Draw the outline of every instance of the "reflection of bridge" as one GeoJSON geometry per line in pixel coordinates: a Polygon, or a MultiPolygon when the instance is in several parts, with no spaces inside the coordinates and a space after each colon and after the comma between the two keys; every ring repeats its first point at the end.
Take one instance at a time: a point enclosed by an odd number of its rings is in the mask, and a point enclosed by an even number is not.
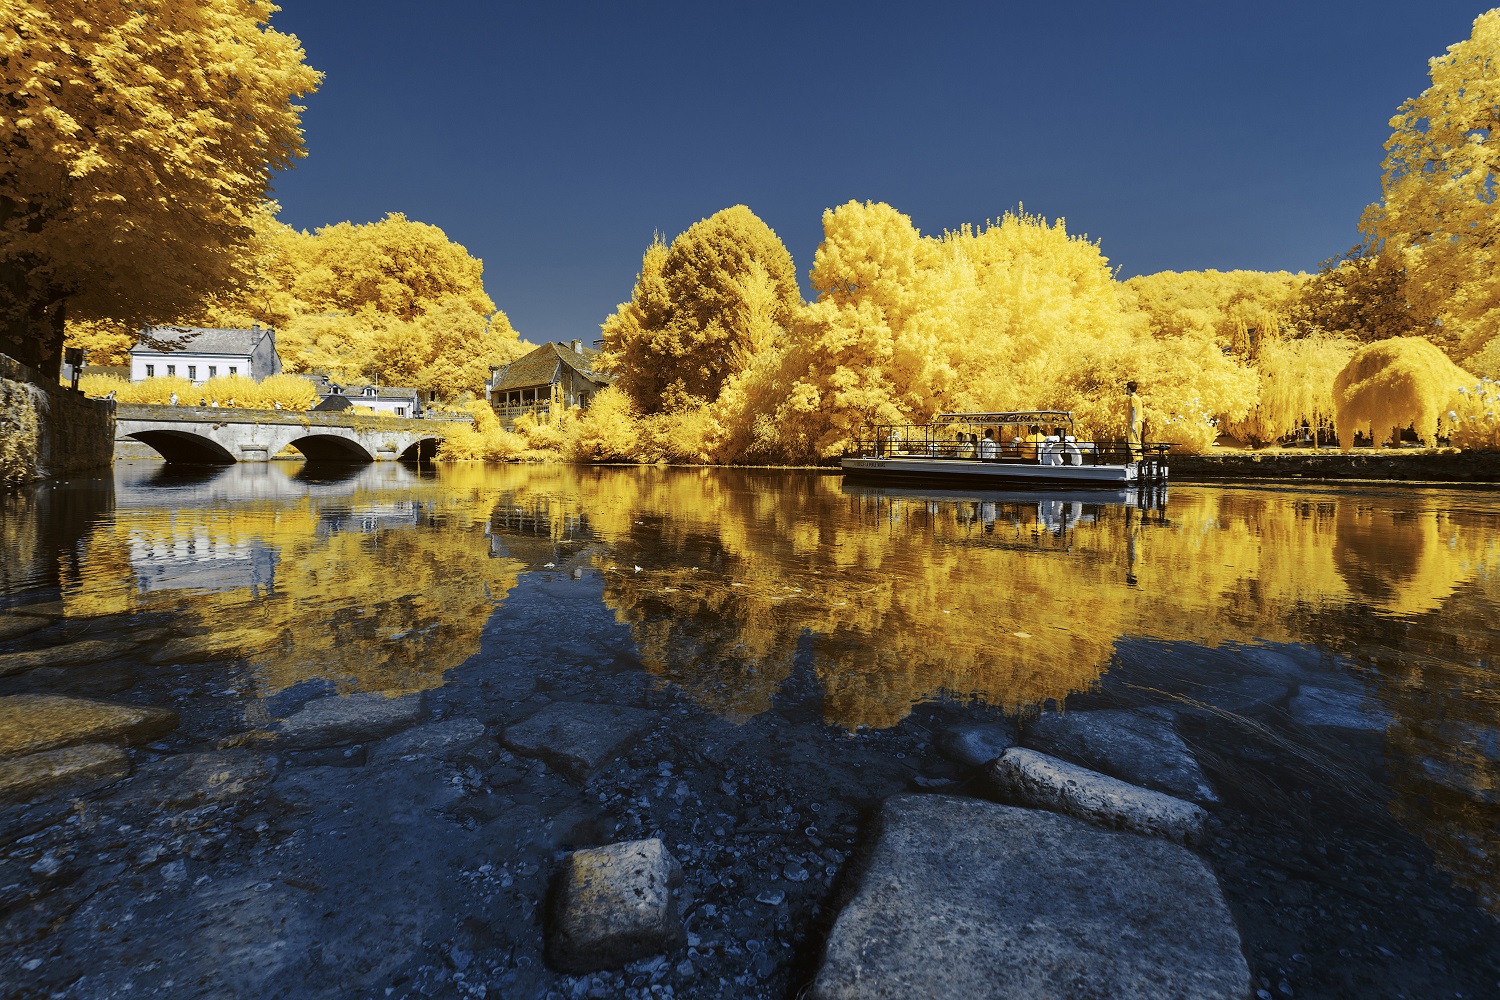
{"type": "Polygon", "coordinates": [[[288,446],[294,448],[311,462],[362,462],[430,459],[451,421],[325,412],[276,411],[118,403],[116,411],[116,439],[140,441],[160,453],[168,462],[215,464],[269,461],[288,446]]]}

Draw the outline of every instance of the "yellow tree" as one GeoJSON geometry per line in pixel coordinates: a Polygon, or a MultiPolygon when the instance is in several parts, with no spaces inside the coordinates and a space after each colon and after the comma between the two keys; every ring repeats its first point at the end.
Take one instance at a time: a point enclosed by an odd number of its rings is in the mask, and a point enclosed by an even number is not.
{"type": "Polygon", "coordinates": [[[1403,428],[1412,427],[1419,438],[1431,443],[1445,422],[1452,423],[1448,407],[1475,378],[1455,364],[1427,339],[1414,338],[1390,338],[1360,348],[1336,378],[1333,387],[1338,435],[1342,451],[1351,449],[1356,431],[1367,431],[1375,440],[1393,439],[1403,428]]]}
{"type": "Polygon", "coordinates": [[[716,400],[726,380],[744,369],[791,324],[802,304],[792,259],[777,235],[745,205],[725,209],[691,226],[665,247],[658,238],[646,251],[631,301],[623,304],[603,324],[604,347],[621,386],[643,414],[691,409],[716,400]]]}
{"type": "Polygon", "coordinates": [[[196,310],[206,295],[236,282],[252,214],[266,195],[272,172],[303,156],[299,96],[315,90],[321,76],[307,65],[298,39],[268,26],[276,6],[237,0],[144,0],[134,3],[92,0],[6,0],[0,42],[0,284],[0,350],[42,370],[57,371],[65,318],[110,319],[132,325],[173,321],[196,310]]]}
{"type": "Polygon", "coordinates": [[[1449,352],[1459,360],[1480,350],[1500,332],[1500,285],[1493,276],[1500,265],[1500,217],[1495,208],[1500,179],[1500,26],[1500,8],[1483,13],[1474,22],[1471,36],[1429,62],[1430,87],[1402,104],[1390,124],[1394,132],[1386,144],[1381,202],[1366,209],[1361,228],[1405,270],[1407,295],[1416,312],[1439,317],[1449,352]]]}

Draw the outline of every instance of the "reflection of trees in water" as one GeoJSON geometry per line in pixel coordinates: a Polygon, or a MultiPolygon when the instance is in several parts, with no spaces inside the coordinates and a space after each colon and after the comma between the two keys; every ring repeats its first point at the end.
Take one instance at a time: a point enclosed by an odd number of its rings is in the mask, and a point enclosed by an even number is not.
{"type": "Polygon", "coordinates": [[[478,651],[480,633],[493,608],[515,584],[522,566],[515,559],[484,557],[482,528],[495,496],[438,481],[395,500],[386,494],[357,492],[322,504],[309,499],[231,504],[209,509],[132,507],[86,539],[81,569],[66,581],[63,604],[70,617],[170,610],[187,632],[243,630],[255,646],[243,650],[262,697],[309,680],[331,682],[339,691],[416,691],[441,685],[444,673],[478,651]],[[274,552],[271,571],[264,560],[236,558],[239,553],[274,552]],[[148,587],[142,574],[149,562],[155,572],[148,587]]]}

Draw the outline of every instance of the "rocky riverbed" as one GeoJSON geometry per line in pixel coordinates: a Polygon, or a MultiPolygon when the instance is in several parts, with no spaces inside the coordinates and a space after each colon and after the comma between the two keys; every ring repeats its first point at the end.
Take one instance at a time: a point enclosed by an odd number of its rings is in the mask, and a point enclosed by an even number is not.
{"type": "Polygon", "coordinates": [[[1206,650],[1153,642],[1126,643],[1097,691],[1069,700],[1069,712],[1007,718],[978,703],[924,703],[891,729],[849,732],[823,722],[823,692],[803,655],[767,711],[730,723],[642,669],[629,632],[602,608],[597,578],[559,573],[528,576],[487,624],[480,652],[429,691],[344,693],[307,683],[247,706],[242,664],[224,636],[177,635],[172,620],[142,616],[62,620],[46,605],[3,617],[0,629],[0,982],[15,996],[787,997],[935,995],[966,982],[940,973],[955,957],[1041,995],[1135,996],[1127,984],[1178,975],[1183,996],[1345,997],[1490,996],[1500,989],[1495,924],[1384,808],[1378,731],[1365,726],[1359,683],[1301,647],[1206,650]],[[557,930],[558,880],[576,850],[657,840],[681,871],[668,892],[675,926],[660,950],[611,969],[562,971],[547,945],[557,930]],[[966,930],[947,946],[928,929],[935,913],[966,930]],[[1147,916],[1164,921],[1154,932],[1110,937],[1147,916]],[[1069,947],[1037,943],[1040,926],[1069,947]]]}

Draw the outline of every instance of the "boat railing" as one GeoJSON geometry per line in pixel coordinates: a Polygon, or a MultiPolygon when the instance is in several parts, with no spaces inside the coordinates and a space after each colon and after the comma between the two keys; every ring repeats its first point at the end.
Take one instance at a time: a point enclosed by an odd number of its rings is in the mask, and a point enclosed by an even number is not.
{"type": "Polygon", "coordinates": [[[893,458],[915,459],[920,458],[993,463],[1016,463],[1064,466],[1127,465],[1138,462],[1143,472],[1164,471],[1170,444],[1084,441],[1065,434],[1017,436],[1008,441],[961,439],[955,436],[951,425],[880,426],[854,442],[854,454],[866,458],[884,459],[893,458]]]}

